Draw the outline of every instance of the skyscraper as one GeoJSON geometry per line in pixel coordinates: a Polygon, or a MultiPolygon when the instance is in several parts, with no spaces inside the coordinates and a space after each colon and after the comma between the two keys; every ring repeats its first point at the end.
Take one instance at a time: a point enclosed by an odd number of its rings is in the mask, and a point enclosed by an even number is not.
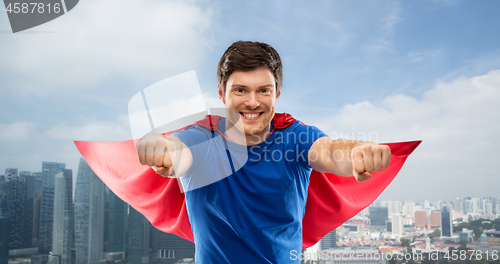
{"type": "Polygon", "coordinates": [[[17,178],[18,177],[18,173],[17,168],[7,168],[5,171],[5,182],[8,182],[17,178]]]}
{"type": "Polygon", "coordinates": [[[98,262],[104,260],[103,251],[104,227],[104,208],[105,204],[104,197],[104,184],[91,169],[83,158],[81,158],[77,175],[75,194],[75,236],[76,264],[89,264],[98,262]]]}
{"type": "Polygon", "coordinates": [[[337,234],[336,229],[327,234],[320,240],[321,242],[321,251],[333,248],[336,248],[337,246],[336,241],[337,243],[337,234]]]}
{"type": "Polygon", "coordinates": [[[401,235],[404,233],[404,229],[403,216],[402,214],[393,214],[392,217],[392,233],[395,235],[401,235]]]}
{"type": "Polygon", "coordinates": [[[440,228],[441,226],[441,213],[438,211],[431,211],[430,216],[430,224],[432,228],[440,228]]]}
{"type": "Polygon", "coordinates": [[[11,219],[10,220],[11,208],[11,200],[8,194],[9,189],[11,188],[12,182],[5,182],[0,184],[0,264],[8,264],[9,242],[9,234],[11,219]]]}
{"type": "Polygon", "coordinates": [[[451,209],[448,207],[443,207],[442,211],[441,212],[441,236],[451,237],[451,236],[453,233],[453,229],[451,209]]]}
{"type": "Polygon", "coordinates": [[[150,231],[151,225],[146,218],[132,207],[129,207],[128,226],[128,237],[127,256],[128,263],[135,264],[149,264],[150,235],[150,231]]]}
{"type": "Polygon", "coordinates": [[[184,258],[194,258],[195,252],[195,248],[194,243],[179,237],[175,235],[158,231],[158,250],[159,252],[157,262],[159,264],[172,264],[184,258]]]}
{"type": "Polygon", "coordinates": [[[386,221],[388,220],[388,208],[386,207],[377,207],[371,206],[370,209],[370,214],[369,218],[371,222],[371,228],[372,230],[381,229],[385,229],[386,225],[386,221]]]}
{"type": "Polygon", "coordinates": [[[60,264],[71,264],[71,251],[74,247],[74,215],[72,193],[72,170],[67,169],[55,175],[54,202],[54,220],[52,249],[53,255],[57,255],[60,256],[60,264]]]}
{"type": "Polygon", "coordinates": [[[127,209],[128,205],[111,191],[107,186],[105,189],[106,197],[105,220],[105,255],[112,255],[115,257],[111,260],[117,260],[116,258],[124,259],[125,256],[126,240],[127,209]]]}
{"type": "Polygon", "coordinates": [[[42,162],[42,183],[41,194],[39,224],[38,237],[38,241],[39,253],[43,254],[47,254],[52,251],[52,247],[53,223],[53,219],[54,211],[53,213],[54,203],[54,186],[55,188],[54,179],[55,175],[59,173],[64,171],[66,165],[62,163],[48,162],[42,162]]]}
{"type": "Polygon", "coordinates": [[[18,174],[17,169],[11,168],[6,169],[6,175],[8,175],[8,182],[12,183],[10,190],[8,191],[8,195],[11,199],[11,221],[9,233],[9,249],[19,249],[24,248],[23,242],[24,228],[25,215],[26,195],[26,178],[23,176],[19,177],[18,174]]]}
{"type": "Polygon", "coordinates": [[[415,214],[415,227],[418,228],[422,228],[426,227],[427,223],[427,215],[425,211],[416,211],[415,214]]]}

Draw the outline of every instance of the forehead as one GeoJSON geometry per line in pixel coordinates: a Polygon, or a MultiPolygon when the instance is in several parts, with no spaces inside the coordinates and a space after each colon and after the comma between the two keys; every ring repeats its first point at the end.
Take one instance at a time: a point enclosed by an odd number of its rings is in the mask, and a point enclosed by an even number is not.
{"type": "Polygon", "coordinates": [[[273,74],[271,70],[266,67],[260,67],[253,70],[247,71],[235,71],[230,75],[226,84],[230,87],[234,85],[249,86],[257,86],[257,87],[270,85],[275,86],[275,79],[273,74]]]}

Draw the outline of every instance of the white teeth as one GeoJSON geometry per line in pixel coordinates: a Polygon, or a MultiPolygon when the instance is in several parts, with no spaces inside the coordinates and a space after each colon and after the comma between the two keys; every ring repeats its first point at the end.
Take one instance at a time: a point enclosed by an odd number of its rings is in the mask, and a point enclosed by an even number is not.
{"type": "Polygon", "coordinates": [[[243,114],[244,116],[250,118],[254,118],[260,115],[258,114],[243,114]]]}

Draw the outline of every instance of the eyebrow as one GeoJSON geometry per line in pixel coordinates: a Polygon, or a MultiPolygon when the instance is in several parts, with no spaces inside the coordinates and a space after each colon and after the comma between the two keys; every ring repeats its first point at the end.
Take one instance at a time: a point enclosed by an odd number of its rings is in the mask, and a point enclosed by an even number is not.
{"type": "MultiPolygon", "coordinates": [[[[238,84],[234,84],[230,86],[232,87],[230,88],[245,88],[249,86],[238,84]]],[[[270,88],[274,87],[274,84],[266,84],[264,85],[258,87],[260,88],[270,88]]]]}

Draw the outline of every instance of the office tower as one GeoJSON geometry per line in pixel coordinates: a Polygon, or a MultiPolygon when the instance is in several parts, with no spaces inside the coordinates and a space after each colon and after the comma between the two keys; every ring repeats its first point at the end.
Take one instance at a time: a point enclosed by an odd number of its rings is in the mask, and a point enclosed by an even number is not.
{"type": "Polygon", "coordinates": [[[54,214],[53,210],[54,206],[54,186],[55,188],[54,179],[55,175],[59,173],[64,171],[66,165],[62,163],[50,162],[42,162],[42,178],[41,197],[39,215],[38,244],[40,254],[47,254],[52,251],[52,247],[53,223],[53,216],[54,214]]]}
{"type": "Polygon", "coordinates": [[[442,211],[441,212],[441,236],[450,237],[452,236],[453,232],[453,226],[452,221],[453,217],[452,216],[451,209],[448,207],[443,207],[442,211]]]}
{"type": "Polygon", "coordinates": [[[407,201],[405,204],[407,208],[406,216],[407,215],[413,217],[414,217],[415,207],[415,203],[412,201],[407,201]]]}
{"type": "Polygon", "coordinates": [[[430,216],[430,224],[432,228],[440,228],[441,224],[441,213],[438,211],[431,211],[430,216]]]}
{"type": "Polygon", "coordinates": [[[180,260],[184,258],[194,258],[195,252],[195,248],[194,243],[179,237],[175,235],[158,231],[158,249],[159,253],[157,263],[160,264],[171,264],[176,263],[180,260]]]}
{"type": "Polygon", "coordinates": [[[418,228],[422,228],[426,227],[427,221],[427,215],[425,211],[416,211],[415,214],[415,227],[418,228]]]}
{"type": "MultiPolygon", "coordinates": [[[[391,232],[392,234],[392,220],[389,220],[387,221],[386,222],[386,229],[384,229],[388,232],[391,232]]],[[[392,215],[391,218],[392,219],[392,215]]]]}
{"type": "Polygon", "coordinates": [[[472,213],[476,213],[475,203],[471,200],[469,199],[465,199],[467,200],[464,200],[465,213],[467,214],[472,213]]]}
{"type": "Polygon", "coordinates": [[[0,175],[0,185],[2,185],[5,181],[5,175],[0,175]]]}
{"type": "Polygon", "coordinates": [[[128,227],[128,239],[127,256],[128,263],[133,264],[145,264],[149,263],[150,235],[150,231],[151,225],[146,218],[132,207],[129,206],[128,227]]]}
{"type": "Polygon", "coordinates": [[[11,219],[10,220],[11,210],[11,200],[7,192],[11,189],[12,182],[5,182],[0,185],[0,264],[8,264],[9,242],[9,235],[11,219]]]}
{"type": "Polygon", "coordinates": [[[105,219],[105,255],[114,257],[107,258],[107,260],[116,260],[125,258],[126,238],[127,209],[128,205],[111,191],[107,186],[105,189],[106,196],[105,219]]]}
{"type": "Polygon", "coordinates": [[[54,202],[54,218],[52,250],[52,254],[60,257],[60,264],[71,264],[71,251],[74,247],[74,215],[72,193],[72,170],[67,169],[55,175],[54,202]]]}
{"type": "Polygon", "coordinates": [[[327,234],[320,240],[321,242],[321,251],[333,248],[336,248],[337,246],[336,241],[337,243],[337,234],[336,229],[327,234]]]}
{"type": "Polygon", "coordinates": [[[492,204],[488,202],[488,203],[485,204],[485,214],[488,215],[493,215],[493,208],[492,204]]]}
{"type": "Polygon", "coordinates": [[[39,228],[40,218],[41,195],[42,179],[41,173],[31,173],[34,178],[34,187],[35,191],[33,195],[33,212],[32,233],[32,246],[34,247],[38,247],[39,228]],[[35,174],[40,174],[39,176],[35,174]]]}
{"type": "Polygon", "coordinates": [[[370,214],[369,218],[371,222],[371,228],[372,230],[381,229],[385,229],[386,225],[386,221],[388,220],[388,208],[386,207],[377,207],[371,206],[370,209],[370,214]]]}
{"type": "Polygon", "coordinates": [[[481,202],[479,198],[471,198],[471,200],[473,203],[474,212],[472,213],[479,213],[479,210],[480,212],[482,205],[481,207],[481,202]]]}
{"type": "Polygon", "coordinates": [[[18,174],[17,169],[10,168],[6,170],[6,175],[8,175],[8,181],[6,181],[11,183],[10,190],[8,190],[8,195],[11,200],[11,221],[9,233],[9,249],[22,249],[24,245],[23,246],[24,224],[25,217],[26,191],[26,181],[25,177],[19,177],[18,174]]]}
{"type": "Polygon", "coordinates": [[[17,168],[7,168],[5,171],[5,182],[8,182],[13,180],[17,178],[18,177],[18,173],[17,168]]]}
{"type": "Polygon", "coordinates": [[[83,158],[81,158],[77,175],[75,194],[75,238],[76,264],[86,264],[95,263],[103,260],[104,218],[104,184],[91,169],[83,158]]]}
{"type": "Polygon", "coordinates": [[[159,247],[158,249],[159,243],[159,233],[162,231],[160,231],[153,226],[151,224],[150,233],[150,263],[158,263],[159,253],[159,247]]]}
{"type": "Polygon", "coordinates": [[[403,216],[402,214],[393,214],[392,217],[392,234],[397,235],[401,235],[404,233],[404,229],[403,216]]]}
{"type": "Polygon", "coordinates": [[[496,204],[495,211],[496,214],[500,214],[500,204],[496,204]]]}

